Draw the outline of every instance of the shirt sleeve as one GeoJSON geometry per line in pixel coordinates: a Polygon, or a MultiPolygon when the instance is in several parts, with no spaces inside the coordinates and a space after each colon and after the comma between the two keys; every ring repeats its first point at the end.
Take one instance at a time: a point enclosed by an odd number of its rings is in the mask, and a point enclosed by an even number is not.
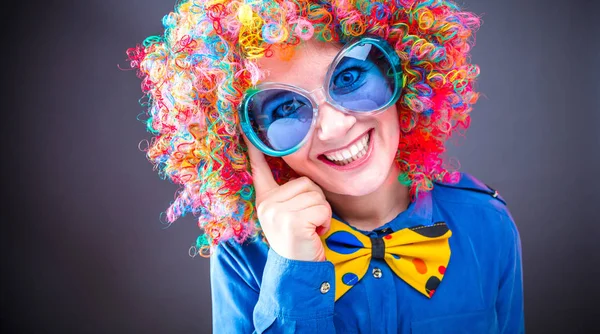
{"type": "Polygon", "coordinates": [[[496,304],[496,309],[500,333],[513,334],[525,333],[524,324],[523,280],[522,273],[521,243],[519,233],[513,219],[509,213],[506,215],[502,215],[506,228],[505,238],[504,243],[507,247],[502,258],[503,262],[500,271],[499,292],[496,304]]]}
{"type": "Polygon", "coordinates": [[[226,242],[217,246],[210,258],[210,270],[213,322],[213,333],[266,333],[335,333],[333,319],[335,282],[333,264],[329,262],[314,262],[293,260],[282,257],[270,248],[262,274],[262,283],[259,287],[250,265],[254,259],[247,257],[253,255],[241,251],[241,245],[232,245],[226,242]],[[323,283],[327,283],[322,290],[323,283]]]}

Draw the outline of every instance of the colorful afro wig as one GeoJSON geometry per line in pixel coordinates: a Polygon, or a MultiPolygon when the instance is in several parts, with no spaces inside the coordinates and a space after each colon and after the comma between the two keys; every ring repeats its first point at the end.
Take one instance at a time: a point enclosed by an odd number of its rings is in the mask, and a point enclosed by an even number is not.
{"type": "MultiPolygon", "coordinates": [[[[445,160],[445,142],[457,131],[462,135],[469,126],[472,107],[479,97],[472,87],[479,74],[479,67],[470,63],[469,53],[481,21],[475,14],[463,11],[453,1],[439,0],[258,0],[182,0],[176,4],[174,10],[163,18],[164,35],[147,37],[141,44],[127,50],[128,60],[142,81],[144,116],[142,120],[153,136],[144,151],[162,179],[168,179],[179,186],[175,198],[166,211],[165,218],[169,224],[190,212],[195,216],[202,231],[189,253],[209,256],[212,248],[220,242],[232,238],[241,243],[248,239],[264,241],[254,207],[254,193],[245,144],[239,131],[237,108],[245,91],[265,77],[255,60],[278,53],[289,60],[293,57],[295,47],[309,39],[342,43],[354,37],[369,34],[385,38],[400,56],[406,81],[401,97],[397,104],[402,132],[396,159],[402,173],[398,181],[409,187],[412,200],[421,191],[432,190],[434,181],[454,183],[459,181],[458,163],[445,160]]],[[[283,183],[295,174],[281,159],[268,157],[276,182],[283,183]]]]}

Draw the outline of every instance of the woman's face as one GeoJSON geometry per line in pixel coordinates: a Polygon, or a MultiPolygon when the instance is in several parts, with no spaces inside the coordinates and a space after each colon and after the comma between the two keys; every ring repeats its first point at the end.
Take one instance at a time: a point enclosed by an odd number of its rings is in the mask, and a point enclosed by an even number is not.
{"type": "MultiPolygon", "coordinates": [[[[323,101],[319,101],[319,115],[313,134],[299,150],[282,158],[296,173],[308,177],[328,192],[345,195],[358,196],[369,194],[381,186],[391,172],[399,141],[399,124],[398,115],[395,104],[378,115],[357,117],[345,114],[323,101]],[[340,160],[344,161],[335,163],[330,160],[340,160]],[[350,155],[352,162],[346,164],[350,155]]],[[[280,60],[277,56],[259,59],[259,66],[266,71],[265,81],[291,84],[310,91],[323,86],[328,67],[340,49],[342,45],[320,42],[312,40],[297,49],[293,58],[289,61],[280,60]]]]}

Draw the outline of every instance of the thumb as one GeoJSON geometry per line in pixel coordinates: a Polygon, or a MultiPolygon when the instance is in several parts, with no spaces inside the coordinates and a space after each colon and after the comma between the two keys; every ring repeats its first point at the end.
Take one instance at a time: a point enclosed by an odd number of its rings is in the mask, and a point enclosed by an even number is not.
{"type": "Polygon", "coordinates": [[[275,180],[263,153],[252,144],[244,134],[242,134],[248,150],[253,181],[256,193],[257,203],[258,206],[258,198],[262,198],[263,195],[279,186],[275,180]]]}

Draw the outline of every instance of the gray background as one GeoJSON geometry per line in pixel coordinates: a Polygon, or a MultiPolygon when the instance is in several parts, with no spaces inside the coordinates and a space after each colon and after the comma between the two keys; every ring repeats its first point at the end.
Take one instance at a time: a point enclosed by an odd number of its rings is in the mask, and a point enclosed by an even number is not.
{"type": "MultiPolygon", "coordinates": [[[[127,68],[125,49],[162,30],[161,18],[174,7],[171,0],[126,0],[44,1],[2,4],[3,57],[2,114],[4,185],[1,232],[2,262],[1,328],[16,333],[138,333],[210,333],[211,321],[208,260],[187,255],[199,231],[190,215],[166,229],[158,217],[171,201],[177,186],[159,179],[137,144],[150,136],[135,116],[143,110],[136,101],[141,97],[140,82],[133,72],[119,71],[117,64],[127,68]]],[[[469,172],[498,190],[506,199],[521,233],[523,252],[527,333],[584,333],[600,330],[597,282],[599,270],[598,185],[600,135],[599,32],[597,18],[600,1],[508,0],[463,0],[466,9],[483,15],[484,24],[478,33],[472,59],[482,70],[477,89],[483,94],[473,113],[471,130],[451,151],[462,163],[461,171],[469,172]]]]}

